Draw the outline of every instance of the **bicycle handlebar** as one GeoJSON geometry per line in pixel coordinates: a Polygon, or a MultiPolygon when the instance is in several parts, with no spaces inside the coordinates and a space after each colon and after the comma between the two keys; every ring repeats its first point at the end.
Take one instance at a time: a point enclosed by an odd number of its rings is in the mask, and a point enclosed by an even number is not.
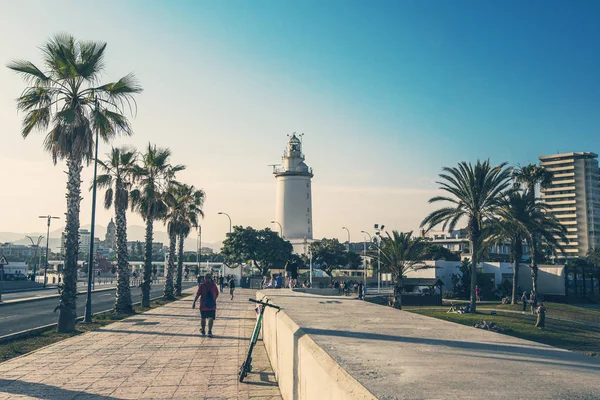
{"type": "Polygon", "coordinates": [[[267,302],[265,302],[257,300],[250,298],[248,300],[255,303],[274,308],[279,310],[281,308],[278,306],[276,306],[267,302]]]}

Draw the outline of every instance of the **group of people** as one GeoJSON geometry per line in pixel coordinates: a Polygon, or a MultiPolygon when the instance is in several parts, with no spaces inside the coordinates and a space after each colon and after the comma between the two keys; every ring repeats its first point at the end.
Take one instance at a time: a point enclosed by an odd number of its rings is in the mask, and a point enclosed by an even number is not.
{"type": "Polygon", "coordinates": [[[328,287],[338,289],[339,295],[346,295],[348,296],[354,294],[358,294],[358,298],[362,300],[366,294],[366,288],[361,280],[360,282],[353,280],[348,280],[340,282],[336,280],[333,280],[328,287]]]}
{"type": "Polygon", "coordinates": [[[277,274],[275,274],[270,277],[265,276],[262,281],[261,286],[263,289],[268,288],[274,288],[276,289],[283,288],[284,283],[284,279],[281,273],[277,274]]]}
{"type": "Polygon", "coordinates": [[[217,280],[219,283],[220,293],[223,293],[224,289],[225,286],[229,287],[230,294],[231,298],[232,301],[234,297],[235,286],[236,288],[235,278],[233,275],[229,275],[225,276],[218,274],[217,275],[217,280]]]}
{"type": "Polygon", "coordinates": [[[545,327],[545,318],[547,310],[542,301],[538,306],[538,300],[535,291],[531,291],[531,292],[528,298],[527,291],[524,291],[520,299],[523,305],[522,312],[525,313],[528,305],[530,305],[532,314],[537,314],[536,327],[541,328],[545,327]]]}

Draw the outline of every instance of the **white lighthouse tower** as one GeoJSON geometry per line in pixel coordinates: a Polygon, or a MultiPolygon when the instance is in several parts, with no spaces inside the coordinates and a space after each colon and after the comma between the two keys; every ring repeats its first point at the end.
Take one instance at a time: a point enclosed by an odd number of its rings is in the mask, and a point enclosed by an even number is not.
{"type": "Polygon", "coordinates": [[[307,241],[313,238],[311,180],[313,176],[312,169],[305,164],[305,158],[302,152],[302,141],[294,133],[290,138],[282,159],[282,164],[274,167],[273,172],[276,178],[277,186],[276,209],[276,221],[282,225],[283,237],[293,243],[296,253],[304,253],[307,241]]]}

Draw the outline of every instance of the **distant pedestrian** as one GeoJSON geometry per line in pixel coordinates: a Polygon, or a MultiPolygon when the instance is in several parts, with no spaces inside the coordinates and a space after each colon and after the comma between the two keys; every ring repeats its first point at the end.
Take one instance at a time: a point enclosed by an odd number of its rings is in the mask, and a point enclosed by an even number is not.
{"type": "Polygon", "coordinates": [[[358,284],[358,298],[359,300],[363,300],[363,292],[364,288],[363,287],[363,283],[359,283],[361,284],[358,284]]]}
{"type": "Polygon", "coordinates": [[[276,288],[282,288],[282,275],[280,274],[278,274],[276,278],[276,288]]]}
{"type": "Polygon", "coordinates": [[[476,300],[478,303],[481,302],[481,292],[479,286],[476,286],[476,291],[475,289],[476,296],[476,300]]]}
{"type": "Polygon", "coordinates": [[[525,290],[522,295],[520,300],[522,301],[522,312],[525,313],[527,307],[528,301],[527,293],[525,290]]]}
{"type": "Polygon", "coordinates": [[[213,322],[216,317],[216,300],[219,295],[219,290],[217,286],[213,281],[210,273],[205,274],[205,281],[199,285],[195,299],[191,308],[195,309],[196,305],[196,301],[200,298],[201,327],[200,331],[203,337],[206,333],[206,321],[208,318],[208,337],[212,338],[213,336],[212,332],[213,322]]]}
{"type": "Polygon", "coordinates": [[[222,276],[219,276],[218,280],[219,282],[220,292],[223,293],[224,287],[225,278],[221,275],[222,276]]]}
{"type": "Polygon", "coordinates": [[[231,299],[232,301],[234,297],[235,285],[235,278],[232,276],[228,283],[231,297],[231,299]]]}
{"type": "Polygon", "coordinates": [[[533,315],[536,311],[537,307],[537,297],[535,292],[533,290],[530,295],[530,298],[531,312],[533,315]]]}
{"type": "Polygon", "coordinates": [[[536,311],[537,315],[537,320],[535,326],[536,327],[540,328],[544,328],[545,326],[545,318],[547,309],[545,307],[543,303],[540,303],[540,304],[536,311]]]}

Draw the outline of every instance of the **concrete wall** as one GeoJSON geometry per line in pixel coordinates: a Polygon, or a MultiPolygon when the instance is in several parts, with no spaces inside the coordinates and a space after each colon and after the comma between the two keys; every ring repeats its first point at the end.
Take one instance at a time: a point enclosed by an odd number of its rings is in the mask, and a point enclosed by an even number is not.
{"type": "Polygon", "coordinates": [[[330,288],[294,288],[293,291],[296,292],[312,294],[324,296],[336,296],[340,293],[338,289],[330,288]]]}
{"type": "MultiPolygon", "coordinates": [[[[288,317],[284,310],[278,311],[268,307],[264,316],[262,335],[264,343],[272,366],[278,381],[283,400],[351,400],[358,399],[363,400],[377,399],[369,391],[350,375],[326,352],[321,348],[293,321],[288,317]]],[[[268,297],[269,292],[257,292],[257,298],[268,297]]]]}

